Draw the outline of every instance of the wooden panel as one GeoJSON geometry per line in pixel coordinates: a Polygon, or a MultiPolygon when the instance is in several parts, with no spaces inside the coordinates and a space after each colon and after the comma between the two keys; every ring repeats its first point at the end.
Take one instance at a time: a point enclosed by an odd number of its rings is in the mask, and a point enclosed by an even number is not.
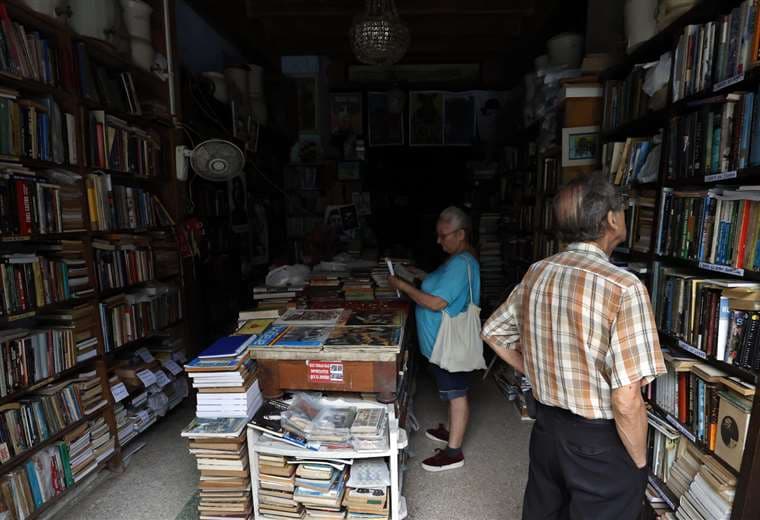
{"type": "Polygon", "coordinates": [[[603,108],[602,105],[602,98],[569,98],[565,103],[564,128],[591,126],[601,126],[603,108]]]}

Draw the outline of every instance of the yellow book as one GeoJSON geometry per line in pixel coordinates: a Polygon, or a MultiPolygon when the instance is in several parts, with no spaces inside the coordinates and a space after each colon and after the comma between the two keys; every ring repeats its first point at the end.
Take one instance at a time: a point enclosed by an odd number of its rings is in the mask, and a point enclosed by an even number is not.
{"type": "Polygon", "coordinates": [[[235,333],[234,335],[255,335],[257,336],[263,332],[274,320],[270,319],[252,319],[244,322],[235,333]]]}
{"type": "Polygon", "coordinates": [[[45,298],[43,288],[44,281],[41,272],[39,260],[35,260],[32,264],[35,286],[35,294],[36,304],[38,307],[46,305],[45,298]]]}
{"type": "Polygon", "coordinates": [[[87,180],[87,196],[89,212],[89,216],[91,224],[91,229],[98,229],[98,223],[96,203],[95,196],[95,189],[93,185],[93,179],[89,178],[87,180]]]}

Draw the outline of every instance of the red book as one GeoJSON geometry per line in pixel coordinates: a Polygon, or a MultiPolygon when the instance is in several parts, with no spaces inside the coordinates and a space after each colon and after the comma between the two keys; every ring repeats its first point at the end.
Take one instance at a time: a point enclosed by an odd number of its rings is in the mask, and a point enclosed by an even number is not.
{"type": "Polygon", "coordinates": [[[19,302],[22,312],[28,310],[28,305],[27,300],[26,289],[24,281],[24,276],[21,267],[14,267],[15,278],[17,294],[19,298],[19,302]]]}
{"type": "Polygon", "coordinates": [[[96,126],[97,146],[98,167],[102,168],[106,168],[107,166],[105,153],[104,128],[103,124],[97,122],[96,126]]]}
{"type": "Polygon", "coordinates": [[[16,179],[16,187],[17,207],[19,227],[19,234],[24,235],[30,235],[32,232],[32,221],[31,202],[29,188],[29,184],[25,181],[16,179]]]}
{"type": "Polygon", "coordinates": [[[684,425],[688,419],[688,382],[689,372],[682,372],[678,374],[678,420],[684,425]]]}
{"type": "Polygon", "coordinates": [[[738,238],[738,246],[735,264],[736,268],[743,268],[746,248],[747,235],[750,217],[751,203],[749,200],[744,200],[743,203],[740,232],[738,238]]]}

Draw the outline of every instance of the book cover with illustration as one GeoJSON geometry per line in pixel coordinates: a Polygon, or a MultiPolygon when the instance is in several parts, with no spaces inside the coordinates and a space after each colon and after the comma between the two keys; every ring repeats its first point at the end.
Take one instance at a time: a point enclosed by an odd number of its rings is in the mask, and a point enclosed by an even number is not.
{"type": "Polygon", "coordinates": [[[274,320],[272,319],[250,319],[243,322],[235,333],[235,335],[245,335],[258,336],[266,330],[268,326],[272,324],[274,320]]]}
{"type": "Polygon", "coordinates": [[[354,327],[364,327],[368,326],[381,327],[400,327],[403,323],[403,315],[400,311],[390,310],[383,310],[379,311],[353,311],[344,326],[354,327]]]}
{"type": "Polygon", "coordinates": [[[364,327],[337,327],[334,329],[325,343],[325,347],[399,347],[401,338],[401,328],[370,326],[364,327]]]}
{"type": "Polygon", "coordinates": [[[288,327],[279,325],[272,324],[263,332],[254,339],[251,344],[251,348],[270,346],[286,331],[288,327]]]}
{"type": "Polygon", "coordinates": [[[284,347],[321,347],[330,334],[332,328],[326,327],[290,326],[274,343],[275,346],[284,347]]]}
{"type": "Polygon", "coordinates": [[[337,322],[343,313],[343,309],[290,309],[275,322],[276,325],[320,326],[333,325],[337,322]]]}

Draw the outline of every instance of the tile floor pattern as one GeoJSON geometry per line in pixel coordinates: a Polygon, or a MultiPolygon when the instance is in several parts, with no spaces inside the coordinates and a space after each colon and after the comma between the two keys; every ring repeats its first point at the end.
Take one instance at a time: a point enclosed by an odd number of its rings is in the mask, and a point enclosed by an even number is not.
{"type": "MultiPolygon", "coordinates": [[[[411,446],[414,457],[410,460],[403,491],[408,500],[410,520],[514,520],[520,519],[522,498],[528,470],[528,445],[531,423],[521,422],[513,406],[504,399],[492,381],[482,382],[478,381],[472,391],[472,417],[464,448],[466,460],[464,468],[440,473],[427,473],[420,466],[420,461],[429,456],[437,445],[426,438],[422,432],[412,435],[411,446]]],[[[194,458],[188,453],[185,441],[179,437],[180,430],[189,422],[194,410],[193,401],[186,401],[156,428],[145,435],[146,447],[136,454],[124,474],[109,476],[65,511],[54,516],[58,520],[197,520],[195,491],[197,480],[194,458]]],[[[434,426],[446,418],[444,403],[438,400],[433,380],[422,374],[417,383],[415,411],[422,428],[434,426]]]]}

